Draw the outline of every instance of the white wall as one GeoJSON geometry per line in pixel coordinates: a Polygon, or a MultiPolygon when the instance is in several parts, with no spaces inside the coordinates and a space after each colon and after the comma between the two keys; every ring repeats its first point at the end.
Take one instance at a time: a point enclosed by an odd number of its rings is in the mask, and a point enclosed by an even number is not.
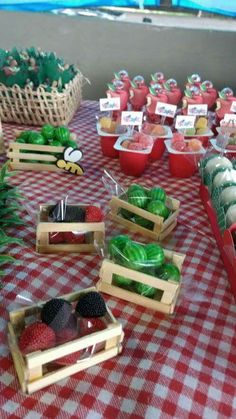
{"type": "Polygon", "coordinates": [[[234,31],[220,31],[206,28],[200,29],[177,28],[134,23],[109,21],[97,18],[59,16],[36,13],[20,13],[0,11],[1,48],[10,48],[15,45],[19,47],[39,46],[46,50],[52,50],[63,56],[70,62],[78,63],[84,75],[90,79],[92,86],[87,85],[84,89],[84,98],[91,98],[103,97],[107,82],[112,78],[113,72],[125,67],[132,76],[142,73],[148,80],[151,73],[157,71],[163,71],[168,78],[173,76],[180,84],[184,83],[186,75],[199,71],[203,79],[211,79],[219,89],[229,85],[236,91],[235,66],[235,43],[236,35],[234,31]]]}

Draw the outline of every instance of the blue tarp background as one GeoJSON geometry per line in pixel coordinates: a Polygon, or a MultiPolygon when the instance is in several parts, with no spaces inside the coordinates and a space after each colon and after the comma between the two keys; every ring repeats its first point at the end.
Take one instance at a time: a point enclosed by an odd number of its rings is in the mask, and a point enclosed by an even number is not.
{"type": "Polygon", "coordinates": [[[191,8],[210,12],[215,13],[217,13],[230,16],[236,16],[236,0],[172,0],[172,5],[175,6],[191,8]]]}
{"type": "MultiPolygon", "coordinates": [[[[82,8],[108,6],[139,7],[139,0],[50,0],[0,0],[0,9],[11,10],[45,11],[54,9],[75,8],[82,8]]],[[[172,4],[174,7],[191,8],[231,16],[236,16],[236,0],[172,0],[172,4]]],[[[144,7],[156,7],[160,6],[160,0],[144,0],[144,7]]]]}
{"type": "MultiPolygon", "coordinates": [[[[0,0],[0,9],[18,11],[16,10],[37,11],[43,11],[55,9],[66,8],[84,8],[93,7],[93,8],[105,6],[130,7],[139,7],[139,0],[50,0],[34,0],[0,0]]],[[[144,0],[144,7],[158,7],[160,4],[160,0],[144,0]]]]}

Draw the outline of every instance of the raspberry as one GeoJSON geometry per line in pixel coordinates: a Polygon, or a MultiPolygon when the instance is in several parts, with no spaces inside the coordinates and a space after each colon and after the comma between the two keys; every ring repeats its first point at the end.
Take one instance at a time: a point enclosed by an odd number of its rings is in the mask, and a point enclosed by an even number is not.
{"type": "Polygon", "coordinates": [[[96,206],[92,205],[90,205],[86,208],[86,212],[85,221],[88,222],[101,222],[103,219],[103,214],[100,208],[96,206]]]}
{"type": "Polygon", "coordinates": [[[24,329],[19,338],[19,347],[22,353],[25,354],[36,351],[50,348],[54,346],[56,341],[56,337],[54,332],[52,328],[43,323],[39,322],[34,322],[36,323],[31,324],[24,329]]]}

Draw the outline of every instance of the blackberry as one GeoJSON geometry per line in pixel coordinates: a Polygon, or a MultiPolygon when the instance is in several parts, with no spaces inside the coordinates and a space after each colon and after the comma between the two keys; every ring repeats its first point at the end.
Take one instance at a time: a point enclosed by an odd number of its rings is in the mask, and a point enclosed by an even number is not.
{"type": "Polygon", "coordinates": [[[49,218],[53,220],[51,221],[58,222],[84,222],[85,220],[85,211],[83,208],[75,206],[66,206],[60,202],[54,206],[50,211],[49,214],[49,218]]]}
{"type": "Polygon", "coordinates": [[[75,206],[67,206],[66,209],[65,214],[64,221],[69,222],[84,222],[85,220],[85,211],[83,208],[75,206]]]}
{"type": "Polygon", "coordinates": [[[81,296],[77,303],[76,308],[76,312],[83,317],[87,318],[96,317],[101,317],[105,315],[107,311],[105,302],[103,298],[99,293],[95,291],[91,291],[81,296]]]}
{"type": "Polygon", "coordinates": [[[72,309],[71,304],[67,301],[63,299],[58,298],[54,298],[54,299],[49,300],[43,307],[41,311],[41,318],[42,322],[46,324],[52,328],[55,332],[57,332],[64,328],[67,324],[71,315],[72,309]]]}

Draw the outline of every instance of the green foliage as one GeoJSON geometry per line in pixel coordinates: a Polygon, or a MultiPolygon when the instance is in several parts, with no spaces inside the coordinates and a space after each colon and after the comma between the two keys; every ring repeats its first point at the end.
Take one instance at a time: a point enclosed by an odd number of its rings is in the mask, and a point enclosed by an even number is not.
{"type": "MultiPolygon", "coordinates": [[[[5,253],[7,246],[14,244],[19,245],[23,245],[23,240],[6,235],[6,229],[15,225],[20,225],[24,224],[23,220],[19,216],[17,213],[20,207],[16,200],[21,197],[16,188],[8,184],[7,178],[13,174],[8,172],[8,162],[1,167],[0,173],[0,266],[9,263],[18,262],[15,258],[5,253]]],[[[0,269],[0,276],[4,276],[4,271],[0,269]]],[[[0,282],[0,288],[2,288],[2,284],[0,282]]],[[[1,53],[0,56],[1,59],[1,53]]]]}
{"type": "Polygon", "coordinates": [[[32,47],[25,50],[21,50],[14,47],[11,51],[0,49],[0,82],[9,87],[11,87],[16,84],[23,88],[27,85],[31,86],[33,89],[37,89],[39,85],[43,85],[46,91],[51,91],[51,89],[56,87],[60,93],[75,76],[79,70],[73,65],[66,64],[62,58],[56,56],[56,54],[52,52],[44,52],[39,49],[32,47]]]}

